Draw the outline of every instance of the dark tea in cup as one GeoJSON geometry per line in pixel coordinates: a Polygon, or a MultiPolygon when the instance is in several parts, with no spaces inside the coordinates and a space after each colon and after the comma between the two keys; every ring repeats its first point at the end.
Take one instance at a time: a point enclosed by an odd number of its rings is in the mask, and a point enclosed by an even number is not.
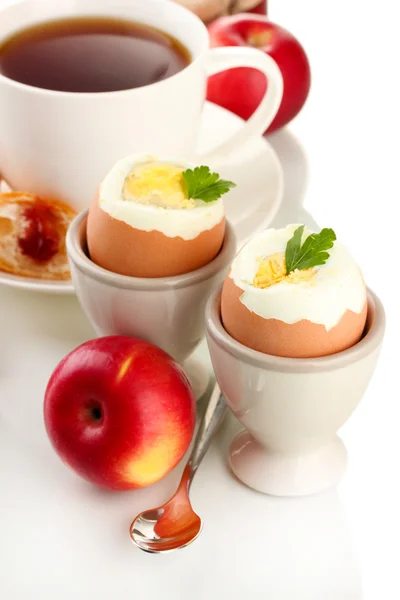
{"type": "Polygon", "coordinates": [[[155,28],[124,19],[101,17],[76,17],[44,22],[16,32],[3,42],[0,47],[0,73],[8,78],[34,87],[57,91],[81,93],[107,92],[138,88],[163,80],[184,69],[190,62],[190,53],[177,39],[155,28]]]}

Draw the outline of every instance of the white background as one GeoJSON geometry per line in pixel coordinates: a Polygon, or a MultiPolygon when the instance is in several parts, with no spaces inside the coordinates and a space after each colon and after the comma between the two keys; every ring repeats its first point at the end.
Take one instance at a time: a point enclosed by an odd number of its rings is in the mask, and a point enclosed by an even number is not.
{"type": "MultiPolygon", "coordinates": [[[[252,597],[273,600],[393,600],[400,597],[399,567],[400,555],[400,480],[399,389],[398,385],[400,318],[399,285],[399,106],[399,70],[400,42],[396,0],[338,0],[331,2],[316,0],[270,0],[270,18],[298,35],[310,57],[313,78],[312,89],[306,107],[286,131],[270,137],[284,165],[286,180],[285,206],[276,219],[276,224],[303,218],[334,229],[360,263],[367,282],[382,298],[387,312],[387,332],[378,368],[360,406],[341,432],[350,456],[349,468],[338,489],[314,497],[297,500],[279,500],[254,493],[233,481],[224,466],[225,439],[218,437],[193,486],[193,504],[204,519],[205,529],[194,545],[178,553],[165,556],[146,555],[132,548],[126,535],[127,522],[126,499],[94,490],[77,518],[68,511],[68,491],[79,493],[81,482],[67,471],[55,501],[65,506],[66,521],[53,523],[52,547],[42,545],[40,527],[52,519],[45,505],[33,516],[37,521],[36,535],[25,540],[23,534],[6,547],[0,530],[0,597],[5,600],[52,599],[134,599],[193,600],[252,597]],[[95,515],[106,501],[114,505],[110,522],[99,521],[95,515]],[[98,562],[91,560],[95,544],[98,562]],[[290,132],[302,142],[304,153],[290,132]],[[48,557],[61,556],[58,563],[48,557]],[[79,548],[79,565],[74,558],[79,548]]],[[[11,506],[7,501],[7,489],[1,489],[0,511],[11,511],[24,521],[24,506],[29,506],[29,497],[11,506]]],[[[138,506],[147,508],[150,497],[147,491],[136,493],[132,518],[138,506]]],[[[83,339],[90,334],[83,319],[76,325],[83,339]]],[[[28,448],[26,462],[14,467],[29,474],[30,458],[28,448]]],[[[158,500],[163,501],[174,486],[173,479],[158,500]]],[[[61,468],[56,456],[50,467],[57,475],[61,468]]],[[[0,449],[12,453],[12,447],[0,439],[0,449]]],[[[6,409],[7,397],[0,397],[2,414],[6,409]]],[[[28,402],[30,381],[26,383],[28,402]]]]}

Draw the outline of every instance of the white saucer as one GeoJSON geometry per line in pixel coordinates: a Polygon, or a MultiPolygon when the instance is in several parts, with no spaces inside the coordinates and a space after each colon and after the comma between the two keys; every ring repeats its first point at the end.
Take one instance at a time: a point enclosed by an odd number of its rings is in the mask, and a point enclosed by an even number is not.
{"type": "MultiPolygon", "coordinates": [[[[229,161],[221,163],[212,162],[212,166],[217,169],[220,175],[235,182],[238,186],[230,192],[229,199],[226,203],[226,210],[227,216],[235,228],[239,245],[255,232],[266,228],[272,220],[277,212],[283,195],[283,174],[281,166],[275,152],[266,140],[261,137],[250,140],[246,146],[238,149],[229,157],[229,161]]],[[[211,148],[223,139],[227,138],[243,126],[243,120],[232,113],[216,105],[207,102],[204,109],[203,122],[199,142],[199,151],[203,152],[211,148]]],[[[72,294],[74,290],[71,281],[44,281],[31,278],[20,277],[0,272],[0,284],[33,291],[57,294],[72,294]]]]}

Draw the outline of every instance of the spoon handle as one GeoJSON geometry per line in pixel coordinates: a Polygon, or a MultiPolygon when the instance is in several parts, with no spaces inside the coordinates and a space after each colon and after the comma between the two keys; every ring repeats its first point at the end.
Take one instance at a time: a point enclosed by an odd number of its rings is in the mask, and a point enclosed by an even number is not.
{"type": "Polygon", "coordinates": [[[189,459],[188,466],[190,466],[190,473],[188,483],[189,486],[203,458],[209,447],[213,437],[220,425],[226,413],[227,408],[223,397],[217,384],[215,384],[203,418],[200,424],[191,454],[189,459]]]}

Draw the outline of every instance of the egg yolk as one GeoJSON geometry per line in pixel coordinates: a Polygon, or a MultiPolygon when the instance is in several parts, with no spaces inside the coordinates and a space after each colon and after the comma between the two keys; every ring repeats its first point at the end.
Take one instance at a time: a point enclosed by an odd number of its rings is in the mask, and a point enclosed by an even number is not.
{"type": "Polygon", "coordinates": [[[162,163],[146,163],[135,167],[125,180],[123,195],[124,200],[133,200],[145,204],[150,204],[166,208],[172,208],[179,209],[196,207],[196,202],[192,199],[188,199],[184,180],[182,174],[184,170],[180,167],[172,164],[162,163]]]}
{"type": "Polygon", "coordinates": [[[285,257],[285,253],[281,252],[262,258],[258,259],[258,270],[253,280],[253,286],[262,289],[267,288],[282,281],[294,284],[311,280],[315,274],[315,269],[296,270],[292,271],[287,275],[285,257]]]}

